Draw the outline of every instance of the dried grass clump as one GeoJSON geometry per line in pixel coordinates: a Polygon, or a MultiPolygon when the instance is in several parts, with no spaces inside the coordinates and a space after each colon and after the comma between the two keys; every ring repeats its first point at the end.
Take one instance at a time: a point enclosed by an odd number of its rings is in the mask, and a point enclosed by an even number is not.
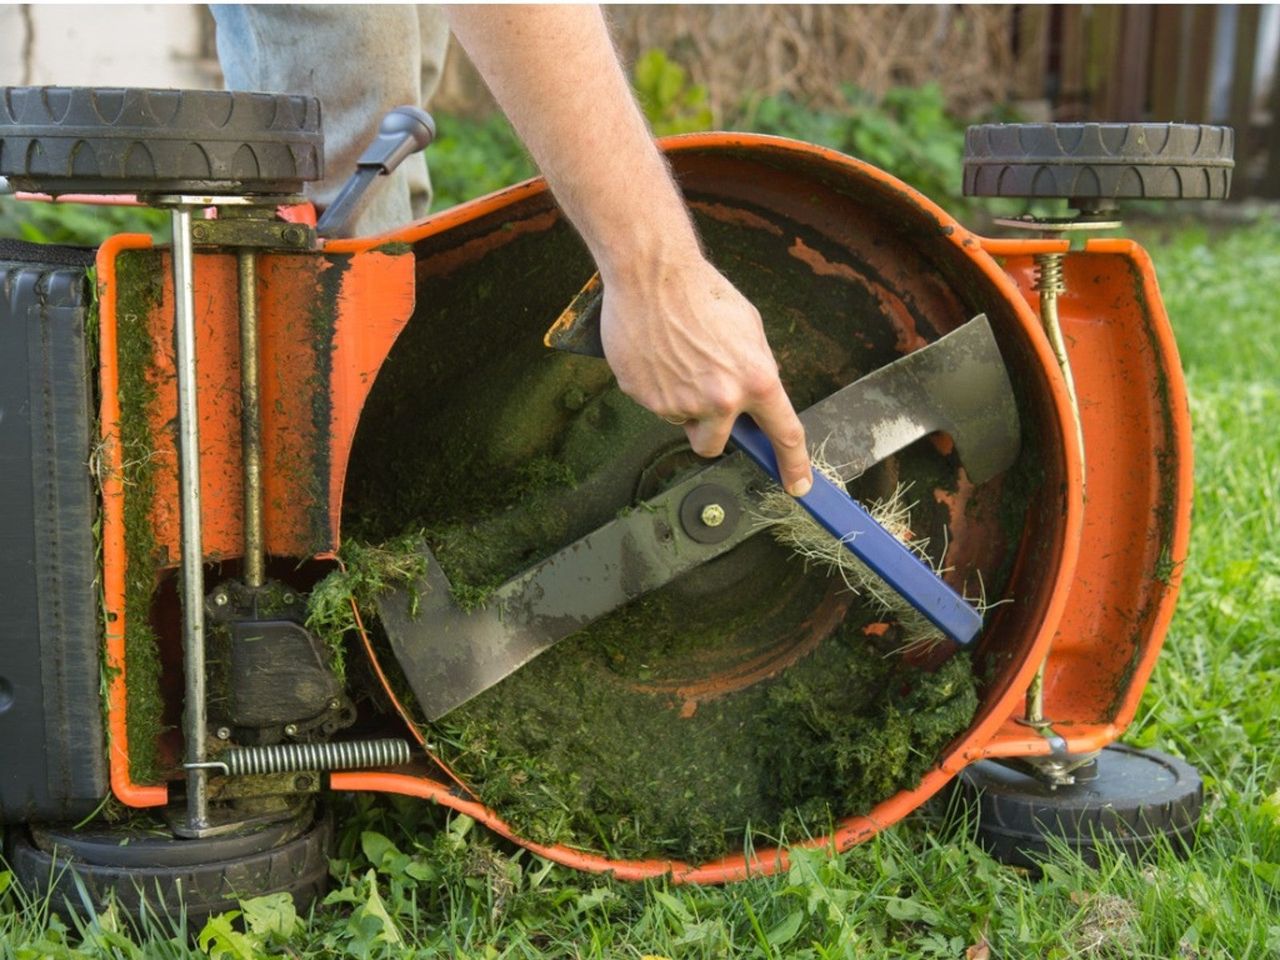
{"type": "MultiPolygon", "coordinates": [[[[806,562],[833,574],[838,573],[851,592],[870,601],[878,611],[891,617],[898,624],[901,640],[893,653],[928,652],[946,639],[939,629],[882,580],[847,548],[845,541],[837,539],[820,526],[799,502],[775,485],[762,496],[755,513],[756,523],[769,530],[776,540],[806,562]]],[[[864,505],[873,518],[928,565],[939,577],[948,571],[928,553],[929,537],[916,537],[911,528],[911,510],[916,504],[905,499],[911,484],[899,484],[888,497],[864,505]]],[[[823,447],[819,447],[811,456],[813,468],[841,489],[847,490],[839,468],[826,459],[823,447]]],[[[976,603],[980,612],[986,612],[985,595],[976,603]]]]}

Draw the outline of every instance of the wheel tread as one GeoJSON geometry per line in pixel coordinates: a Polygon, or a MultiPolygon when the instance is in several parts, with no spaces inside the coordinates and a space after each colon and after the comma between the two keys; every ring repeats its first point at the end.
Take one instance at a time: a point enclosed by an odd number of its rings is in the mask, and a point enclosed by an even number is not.
{"type": "Polygon", "coordinates": [[[1233,165],[1233,133],[1229,127],[1196,124],[1122,123],[1088,123],[1062,124],[990,124],[970,126],[965,136],[964,193],[969,196],[1122,199],[1220,199],[1228,196],[1233,165]]]}
{"type": "MultiPolygon", "coordinates": [[[[53,855],[40,847],[24,830],[15,830],[10,842],[9,861],[16,878],[31,891],[41,896],[49,895],[52,907],[64,915],[82,908],[72,872],[80,878],[96,909],[104,906],[111,894],[127,913],[138,915],[144,898],[150,907],[176,908],[181,901],[189,924],[198,928],[210,915],[235,908],[237,899],[277,892],[289,892],[301,910],[324,893],[328,876],[328,854],[332,844],[332,819],[323,816],[312,828],[275,847],[231,859],[178,867],[128,867],[93,865],[82,860],[53,855]]],[[[200,841],[173,841],[188,844],[200,841]]]]}
{"type": "Polygon", "coordinates": [[[302,183],[323,177],[323,146],[319,103],[312,97],[244,92],[118,88],[9,87],[0,98],[0,173],[20,188],[48,191],[258,193],[299,192],[302,183]],[[94,172],[86,176],[85,145],[93,157],[94,172]]]}
{"type": "Polygon", "coordinates": [[[1050,851],[1049,837],[1057,837],[1076,849],[1087,863],[1098,864],[1097,845],[1108,840],[1133,856],[1143,856],[1165,839],[1181,850],[1189,850],[1203,804],[1203,781],[1187,762],[1153,750],[1140,750],[1121,744],[1107,747],[1100,761],[1112,770],[1138,771],[1149,788],[1140,794],[1122,792],[1129,787],[1107,787],[1113,794],[1104,802],[1088,786],[1052,791],[1037,782],[984,762],[963,771],[958,782],[963,795],[976,804],[979,840],[1001,861],[1031,868],[1050,851]]]}

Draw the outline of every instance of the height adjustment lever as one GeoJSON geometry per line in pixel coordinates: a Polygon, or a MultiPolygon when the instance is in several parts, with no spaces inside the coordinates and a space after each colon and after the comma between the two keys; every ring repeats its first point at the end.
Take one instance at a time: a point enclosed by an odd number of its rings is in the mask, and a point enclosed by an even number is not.
{"type": "Polygon", "coordinates": [[[411,106],[401,106],[395,108],[383,117],[376,137],[358,159],[356,171],[346,183],[336,199],[327,209],[317,224],[317,233],[321,236],[341,236],[352,224],[361,208],[368,188],[378,176],[391,174],[406,157],[425,149],[433,141],[436,131],[434,120],[425,110],[411,106]]]}

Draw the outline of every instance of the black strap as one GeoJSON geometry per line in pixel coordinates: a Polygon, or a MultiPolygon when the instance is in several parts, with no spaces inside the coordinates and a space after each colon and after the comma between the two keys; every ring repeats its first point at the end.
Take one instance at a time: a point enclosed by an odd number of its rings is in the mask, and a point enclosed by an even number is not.
{"type": "Polygon", "coordinates": [[[95,263],[97,248],[34,243],[11,239],[0,239],[0,261],[27,263],[41,263],[53,266],[78,267],[90,267],[95,263]]]}

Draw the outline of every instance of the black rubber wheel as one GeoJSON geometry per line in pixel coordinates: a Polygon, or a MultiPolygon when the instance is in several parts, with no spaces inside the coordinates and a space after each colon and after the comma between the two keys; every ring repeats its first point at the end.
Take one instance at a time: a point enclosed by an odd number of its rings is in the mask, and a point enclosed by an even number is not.
{"type": "Polygon", "coordinates": [[[1064,841],[1090,865],[1098,865],[1097,845],[1109,842],[1137,859],[1149,854],[1163,837],[1180,853],[1189,851],[1203,804],[1203,782],[1194,767],[1182,760],[1153,750],[1142,750],[1123,744],[1112,744],[1099,753],[1096,779],[1053,789],[1031,776],[990,760],[976,763],[962,771],[956,784],[962,798],[977,808],[977,838],[996,860],[1034,870],[1050,854],[1050,836],[1064,841]]]}
{"type": "Polygon", "coordinates": [[[966,136],[963,189],[966,196],[1082,199],[1087,200],[1151,199],[1225,199],[1229,192],[1233,165],[1234,132],[1231,127],[1194,124],[1162,123],[1092,123],[992,124],[969,126],[966,136]]]}
{"type": "Polygon", "coordinates": [[[118,88],[51,87],[0,87],[0,173],[18,189],[44,192],[246,194],[295,194],[304,183],[323,177],[323,142],[319,101],[311,97],[266,93],[118,88]]]}
{"type": "Polygon", "coordinates": [[[136,918],[144,911],[176,917],[180,907],[185,910],[188,930],[197,931],[211,915],[236,908],[238,899],[280,892],[289,892],[301,912],[325,892],[333,830],[330,815],[315,818],[309,808],[302,817],[241,836],[185,841],[157,831],[122,828],[98,828],[77,831],[66,827],[11,828],[6,855],[14,876],[30,895],[49,896],[52,908],[64,917],[85,912],[73,873],[80,878],[95,910],[102,909],[111,897],[124,912],[136,918]]]}

